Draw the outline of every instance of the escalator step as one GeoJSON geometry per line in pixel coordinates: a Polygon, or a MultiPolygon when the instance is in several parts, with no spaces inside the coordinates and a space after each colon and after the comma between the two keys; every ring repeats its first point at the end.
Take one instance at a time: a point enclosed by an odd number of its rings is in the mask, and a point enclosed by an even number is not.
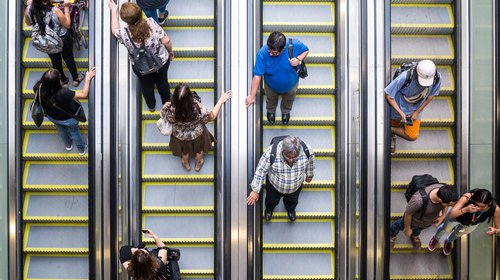
{"type": "MultiPolygon", "coordinates": [[[[416,252],[413,248],[410,238],[405,235],[401,232],[397,237],[396,243],[394,249],[395,252],[400,251],[407,251],[405,252],[411,251],[416,252]]],[[[421,239],[422,247],[421,251],[423,252],[427,252],[428,250],[428,244],[430,240],[436,232],[436,227],[430,226],[432,227],[422,230],[422,231],[419,236],[421,239]]],[[[444,238],[442,238],[441,241],[440,245],[436,247],[436,253],[442,250],[442,242],[444,242],[444,238]]]]}
{"type": "Polygon", "coordinates": [[[214,58],[180,58],[176,59],[171,63],[169,71],[169,82],[172,89],[179,83],[182,82],[186,83],[192,88],[214,88],[214,58]]]}
{"type": "MultiPolygon", "coordinates": [[[[159,113],[162,107],[161,99],[158,93],[156,91],[155,95],[156,105],[156,112],[150,112],[148,107],[144,100],[142,102],[142,119],[158,120],[160,116],[159,113]]],[[[201,99],[203,104],[207,109],[211,110],[214,106],[214,89],[201,89],[191,88],[192,91],[196,91],[201,99]]],[[[170,90],[173,92],[173,89],[170,90]]]]}
{"type": "Polygon", "coordinates": [[[263,142],[266,149],[273,137],[288,135],[297,136],[311,147],[316,155],[324,155],[333,156],[335,152],[335,128],[331,126],[286,126],[266,125],[264,128],[263,142]]]}
{"type": "Polygon", "coordinates": [[[303,32],[333,32],[335,28],[335,7],[334,3],[310,2],[263,2],[263,31],[270,32],[277,30],[284,32],[288,31],[303,32]]]}
{"type": "Polygon", "coordinates": [[[441,4],[437,5],[433,4],[393,4],[391,7],[391,34],[427,34],[431,33],[436,34],[449,34],[453,32],[454,26],[454,18],[451,5],[445,5],[441,4]]]}
{"type": "MultiPolygon", "coordinates": [[[[447,65],[437,65],[436,67],[437,71],[441,74],[441,87],[439,95],[441,96],[446,95],[450,95],[454,94],[455,88],[455,81],[451,66],[447,65]]],[[[391,68],[391,77],[393,77],[394,73],[396,70],[401,65],[392,65],[391,68]]],[[[410,60],[406,61],[404,62],[409,62],[410,60]]]]}
{"type": "MultiPolygon", "coordinates": [[[[142,143],[142,147],[144,151],[153,150],[170,150],[169,146],[170,136],[165,136],[161,134],[158,128],[157,124],[157,120],[146,120],[142,122],[142,132],[143,130],[142,138],[143,136],[142,143]]],[[[208,130],[214,135],[214,123],[212,122],[206,125],[208,130]]]]}
{"type": "Polygon", "coordinates": [[[300,79],[297,94],[335,94],[335,66],[332,64],[308,64],[307,67],[309,76],[305,79],[300,79]]]}
{"type": "Polygon", "coordinates": [[[24,240],[24,252],[31,253],[88,253],[88,228],[87,224],[30,224],[26,224],[24,240]]]}
{"type": "Polygon", "coordinates": [[[440,182],[448,184],[454,184],[454,170],[451,158],[393,158],[391,166],[391,187],[406,187],[411,180],[412,176],[419,174],[430,174],[438,179],[440,182]]]}
{"type": "Polygon", "coordinates": [[[421,127],[418,139],[415,141],[411,142],[398,137],[397,142],[395,155],[392,157],[424,157],[428,156],[437,157],[451,157],[454,153],[455,148],[454,145],[454,139],[452,131],[450,127],[445,128],[437,127],[439,128],[429,127],[421,127]]]}
{"type": "Polygon", "coordinates": [[[424,126],[453,126],[455,122],[455,115],[453,103],[451,97],[441,97],[437,96],[426,107],[422,114],[421,125],[424,126]]]}
{"type": "MultiPolygon", "coordinates": [[[[31,43],[31,38],[26,38],[24,45],[22,61],[23,61],[23,66],[28,67],[42,67],[47,68],[52,67],[51,61],[48,55],[39,51],[35,49],[31,43]]],[[[75,62],[78,67],[88,67],[89,60],[88,57],[88,49],[82,48],[81,50],[77,50],[75,46],[74,51],[75,62]]]]}
{"type": "Polygon", "coordinates": [[[263,225],[263,249],[287,250],[288,249],[308,249],[312,250],[321,249],[333,249],[335,241],[335,228],[333,220],[308,220],[291,222],[287,220],[265,222],[263,225]]]}
{"type": "Polygon", "coordinates": [[[280,250],[267,250],[263,254],[263,279],[334,279],[334,255],[333,251],[327,250],[318,250],[314,252],[309,251],[287,250],[286,251],[280,250]]]}
{"type": "Polygon", "coordinates": [[[183,1],[171,1],[168,5],[169,16],[165,25],[168,26],[214,26],[215,23],[214,18],[214,1],[200,0],[185,0],[183,1]]]}
{"type": "Polygon", "coordinates": [[[453,2],[453,0],[391,0],[391,3],[394,4],[418,4],[448,4],[453,2]]]}
{"type": "Polygon", "coordinates": [[[184,182],[188,181],[205,182],[212,182],[214,174],[214,154],[211,152],[205,156],[205,162],[200,172],[194,172],[194,159],[190,159],[192,169],[189,172],[185,170],[181,163],[181,158],[173,156],[171,152],[159,152],[149,151],[147,152],[143,152],[143,163],[142,176],[143,182],[168,181],[177,181],[184,182]]]}
{"type": "Polygon", "coordinates": [[[24,267],[24,279],[28,280],[33,279],[40,280],[44,279],[48,280],[59,279],[76,279],[80,280],[83,279],[89,279],[89,260],[87,255],[80,255],[76,256],[74,255],[60,254],[56,256],[52,255],[33,255],[27,254],[24,267]]]}
{"type": "Polygon", "coordinates": [[[88,197],[87,193],[44,193],[26,193],[23,206],[23,218],[24,222],[88,222],[88,197]]]}
{"type": "Polygon", "coordinates": [[[30,190],[47,191],[57,190],[64,191],[86,191],[88,187],[88,166],[86,162],[66,162],[44,161],[37,162],[27,161],[25,164],[23,180],[23,188],[26,192],[30,190]],[[45,175],[50,174],[50,177],[45,175]]]}
{"type": "Polygon", "coordinates": [[[145,183],[143,186],[143,201],[142,212],[169,212],[180,213],[185,212],[194,213],[213,213],[214,209],[214,188],[213,184],[209,183],[145,183]]]}
{"type": "MultiPolygon", "coordinates": [[[[31,37],[32,30],[32,26],[28,26],[23,19],[23,35],[26,37],[31,37]]],[[[88,31],[88,22],[86,19],[81,27],[81,30],[84,34],[88,36],[89,32],[88,31]]]]}
{"type": "MultiPolygon", "coordinates": [[[[142,223],[143,227],[154,229],[155,233],[165,242],[172,244],[213,244],[214,240],[214,215],[211,213],[181,214],[177,213],[175,214],[144,214],[142,223]]],[[[143,233],[143,240],[145,241],[154,242],[152,238],[148,238],[143,233]]]]}
{"type": "Polygon", "coordinates": [[[391,63],[398,64],[409,61],[418,61],[424,59],[429,59],[433,61],[437,64],[452,64],[455,58],[455,52],[453,42],[451,35],[391,35],[391,49],[392,53],[391,58],[391,63]]]}
{"type": "Polygon", "coordinates": [[[214,249],[213,245],[196,245],[190,246],[181,244],[169,246],[170,247],[180,249],[182,256],[179,261],[179,265],[181,269],[182,278],[194,279],[213,279],[213,278],[214,270],[214,249]]]}
{"type": "MultiPolygon", "coordinates": [[[[309,63],[335,63],[335,37],[333,33],[309,33],[301,32],[303,33],[291,32],[284,32],[284,35],[288,38],[294,38],[298,39],[302,42],[309,47],[309,54],[305,60],[309,63]]],[[[262,41],[266,42],[270,32],[263,33],[262,41]]]]}
{"type": "Polygon", "coordinates": [[[214,57],[214,27],[166,27],[165,29],[172,42],[175,42],[174,48],[175,56],[179,58],[184,57],[214,57]]]}
{"type": "MultiPolygon", "coordinates": [[[[47,67],[51,67],[50,65],[42,69],[34,68],[30,68],[26,69],[23,76],[23,81],[22,92],[24,98],[34,98],[34,93],[33,88],[37,81],[39,81],[43,74],[45,72],[48,70],[47,67]]],[[[80,85],[75,89],[70,81],[69,86],[69,90],[79,91],[83,90],[84,82],[80,83],[80,85]]],[[[71,80],[71,76],[65,68],[65,73],[67,77],[71,80]]],[[[80,67],[77,71],[82,72],[87,71],[80,67]]]]}
{"type": "Polygon", "coordinates": [[[442,252],[437,251],[432,253],[428,251],[425,254],[423,250],[420,252],[403,252],[391,253],[390,259],[394,259],[397,258],[397,262],[391,260],[390,271],[390,279],[453,279],[452,264],[451,257],[447,257],[442,254],[442,252]]]}
{"type": "MultiPolygon", "coordinates": [[[[24,102],[22,118],[23,129],[44,130],[56,130],[56,128],[54,124],[49,120],[45,117],[41,127],[36,127],[36,126],[32,118],[30,109],[30,105],[33,100],[34,99],[25,99],[24,102]]],[[[83,108],[86,113],[88,118],[88,101],[86,100],[80,100],[83,108]]],[[[79,126],[81,130],[85,130],[88,129],[88,122],[84,123],[80,123],[79,126]]]]}
{"type": "MultiPolygon", "coordinates": [[[[23,154],[23,160],[51,160],[74,161],[80,161],[88,159],[88,155],[81,156],[78,154],[78,150],[76,146],[74,146],[72,151],[66,151],[65,144],[56,131],[37,131],[29,130],[24,133],[23,154]]],[[[87,133],[82,133],[85,142],[87,138],[87,133]]]]}
{"type": "MultiPolygon", "coordinates": [[[[312,219],[317,218],[334,218],[335,214],[335,198],[334,189],[325,189],[307,188],[301,191],[300,196],[299,203],[296,208],[297,218],[299,220],[306,218],[312,219]]],[[[287,218],[287,212],[282,202],[274,209],[273,217],[280,218],[287,218]]]]}
{"type": "MultiPolygon", "coordinates": [[[[335,122],[335,96],[329,95],[297,95],[294,104],[289,125],[333,125],[335,122]]],[[[281,109],[278,105],[276,112],[276,123],[280,124],[282,117],[281,109]]],[[[266,117],[263,124],[269,124],[266,117]]]]}

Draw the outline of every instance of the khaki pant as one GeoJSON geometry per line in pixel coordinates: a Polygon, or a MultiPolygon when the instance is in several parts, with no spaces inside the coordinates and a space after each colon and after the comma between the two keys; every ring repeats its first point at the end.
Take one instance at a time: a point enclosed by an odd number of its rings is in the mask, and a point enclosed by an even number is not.
{"type": "Polygon", "coordinates": [[[275,92],[266,85],[265,84],[264,89],[266,96],[266,107],[268,113],[275,113],[277,108],[278,100],[278,96],[282,96],[282,100],[280,106],[282,114],[289,114],[292,109],[298,86],[298,81],[295,86],[288,92],[284,94],[280,94],[275,92]]]}

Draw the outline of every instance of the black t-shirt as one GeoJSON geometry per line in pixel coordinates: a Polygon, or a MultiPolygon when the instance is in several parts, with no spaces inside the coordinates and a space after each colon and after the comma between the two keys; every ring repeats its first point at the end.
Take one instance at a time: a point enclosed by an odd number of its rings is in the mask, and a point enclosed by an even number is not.
{"type": "Polygon", "coordinates": [[[54,119],[59,120],[67,120],[73,117],[67,115],[70,114],[74,115],[78,109],[75,102],[73,100],[75,96],[75,92],[66,88],[62,88],[56,93],[54,98],[56,105],[60,108],[58,109],[48,104],[45,107],[45,111],[47,115],[54,119]],[[68,114],[61,111],[61,109],[68,113],[68,114]]]}
{"type": "MultiPolygon", "coordinates": [[[[161,258],[158,254],[159,250],[164,248],[156,248],[151,250],[147,249],[150,254],[155,258],[159,265],[159,267],[156,273],[155,272],[155,277],[157,277],[161,275],[166,275],[167,271],[167,265],[163,262],[161,258]]],[[[121,263],[123,263],[131,259],[132,257],[131,249],[134,248],[131,246],[124,246],[120,248],[120,259],[121,263]]]]}
{"type": "MultiPolygon", "coordinates": [[[[476,225],[490,219],[490,217],[493,217],[496,210],[497,204],[495,200],[493,200],[489,209],[484,212],[469,213],[465,213],[455,218],[455,220],[459,222],[463,225],[476,225]]],[[[470,202],[466,203],[462,209],[474,203],[470,202]]]]}

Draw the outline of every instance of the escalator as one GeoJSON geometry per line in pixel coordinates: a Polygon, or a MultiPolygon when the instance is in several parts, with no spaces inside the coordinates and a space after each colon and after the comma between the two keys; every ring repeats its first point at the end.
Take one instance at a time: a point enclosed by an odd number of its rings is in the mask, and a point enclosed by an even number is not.
{"type": "Polygon", "coordinates": [[[262,231],[263,279],[335,279],[335,244],[336,236],[335,213],[335,149],[336,145],[335,122],[336,113],[335,98],[335,17],[336,13],[334,1],[315,1],[308,2],[288,0],[290,1],[263,1],[263,27],[262,42],[266,42],[270,33],[274,31],[282,31],[287,38],[297,38],[309,47],[309,54],[306,60],[309,76],[300,80],[297,94],[292,111],[289,125],[282,125],[279,105],[276,114],[276,124],[270,125],[267,121],[265,109],[262,113],[263,132],[262,141],[265,150],[274,136],[291,135],[297,136],[312,147],[316,156],[315,167],[315,175],[311,183],[305,183],[297,208],[297,220],[293,223],[288,220],[287,214],[282,201],[274,211],[273,219],[269,222],[263,222],[262,231]]]}
{"type": "MultiPolygon", "coordinates": [[[[22,137],[21,151],[22,163],[22,220],[23,240],[22,245],[23,279],[89,279],[89,224],[88,211],[89,207],[88,186],[88,156],[79,156],[76,146],[70,153],[66,151],[53,123],[46,118],[40,128],[36,128],[30,113],[29,106],[34,97],[33,86],[51,65],[48,55],[37,51],[31,44],[31,28],[23,23],[22,50],[22,85],[21,89],[22,107],[21,133],[22,137]]],[[[84,48],[79,49],[74,51],[76,64],[80,72],[87,71],[89,63],[89,50],[84,48]]],[[[87,141],[88,122],[80,125],[83,137],[87,141]]],[[[82,104],[88,113],[88,103],[85,99],[82,104]]],[[[88,26],[83,26],[83,30],[88,36],[88,26]]],[[[88,24],[88,12],[84,22],[88,24]]],[[[76,90],[82,90],[83,82],[76,90]]],[[[66,76],[72,77],[66,69],[66,76]]],[[[70,89],[74,90],[70,82],[70,89]]]]}
{"type": "MultiPolygon", "coordinates": [[[[392,157],[391,168],[391,219],[394,220],[403,216],[406,204],[404,189],[414,174],[432,174],[441,182],[454,185],[455,123],[454,99],[455,87],[455,53],[454,38],[455,26],[453,1],[427,1],[393,0],[391,7],[391,53],[392,73],[401,63],[428,59],[433,60],[442,78],[442,85],[440,93],[423,111],[420,135],[417,141],[411,143],[398,137],[396,152],[392,157]]],[[[451,256],[447,257],[442,254],[442,244],[432,253],[428,251],[427,244],[437,228],[431,227],[421,232],[422,249],[418,251],[414,250],[408,237],[400,232],[394,249],[391,253],[390,274],[391,279],[453,279],[453,260],[451,256]]]]}
{"type": "MultiPolygon", "coordinates": [[[[174,157],[169,148],[169,136],[161,135],[156,125],[161,107],[161,100],[156,93],[156,112],[150,112],[143,99],[141,107],[142,114],[141,123],[141,198],[140,212],[142,228],[151,228],[169,247],[180,248],[182,256],[179,262],[183,278],[214,279],[215,255],[215,190],[214,176],[217,157],[212,149],[205,157],[205,162],[200,172],[194,172],[194,158],[189,159],[193,170],[188,172],[183,167],[179,157],[174,157]]],[[[164,28],[173,43],[175,60],[171,62],[169,70],[169,80],[172,92],[179,82],[186,83],[199,94],[204,105],[209,109],[213,108],[216,96],[215,75],[215,2],[204,0],[186,0],[184,1],[171,1],[168,5],[169,16],[164,28]]],[[[153,240],[142,234],[142,240],[153,247],[153,240]]],[[[214,134],[214,122],[207,124],[208,129],[214,134]]]]}

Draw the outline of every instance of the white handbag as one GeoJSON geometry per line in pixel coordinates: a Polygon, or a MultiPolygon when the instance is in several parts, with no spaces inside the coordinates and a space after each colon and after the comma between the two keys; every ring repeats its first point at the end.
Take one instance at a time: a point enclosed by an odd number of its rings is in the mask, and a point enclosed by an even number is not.
{"type": "Polygon", "coordinates": [[[157,125],[159,130],[162,135],[169,136],[172,134],[173,126],[172,124],[165,119],[164,118],[160,118],[157,122],[157,125]]]}

